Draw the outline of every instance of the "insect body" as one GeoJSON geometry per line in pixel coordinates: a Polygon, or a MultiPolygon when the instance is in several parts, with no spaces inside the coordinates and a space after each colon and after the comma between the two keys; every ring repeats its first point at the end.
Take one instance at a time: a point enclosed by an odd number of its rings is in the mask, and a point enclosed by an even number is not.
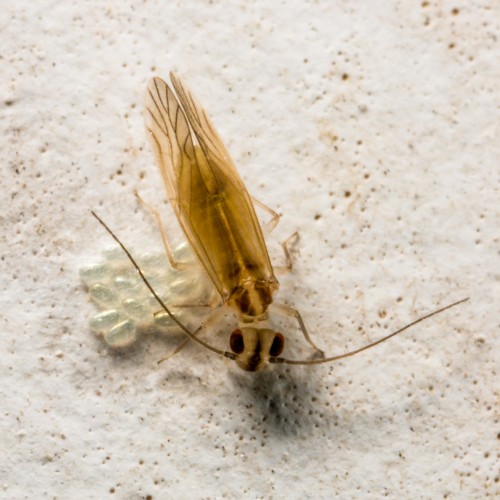
{"type": "MultiPolygon", "coordinates": [[[[235,360],[240,367],[249,371],[256,371],[268,363],[307,364],[320,364],[352,356],[381,343],[422,321],[468,300],[464,299],[430,313],[378,340],[353,351],[334,356],[305,360],[292,360],[279,357],[284,347],[284,335],[267,327],[266,323],[271,306],[280,314],[295,317],[306,340],[322,354],[309,337],[301,317],[297,311],[281,304],[273,304],[273,297],[279,287],[265,244],[263,232],[256,215],[253,203],[226,149],[202,107],[176,75],[171,73],[171,81],[176,94],[161,78],[153,78],[148,85],[146,100],[146,125],[150,133],[154,150],[167,190],[167,194],[179,222],[195,254],[219,293],[222,304],[230,307],[239,318],[241,326],[232,332],[229,343],[231,351],[222,351],[198,337],[201,327],[193,333],[181,323],[155,291],[132,256],[122,243],[98,216],[94,215],[120,245],[161,307],[189,338],[215,353],[235,360]]],[[[266,227],[274,227],[280,217],[268,208],[273,217],[266,227]]],[[[167,254],[171,253],[166,236],[162,233],[167,254]]],[[[174,267],[180,267],[170,255],[170,260],[174,267]]],[[[283,247],[288,261],[289,254],[285,243],[283,247]]]]}
{"type": "MultiPolygon", "coordinates": [[[[272,267],[261,228],[251,199],[225,147],[203,109],[175,74],[171,74],[171,80],[177,96],[161,78],[153,78],[149,84],[146,99],[146,124],[151,136],[155,153],[167,190],[167,194],[183,230],[200,262],[217,289],[223,302],[235,311],[242,323],[258,323],[268,319],[268,309],[279,286],[272,267]]],[[[238,356],[238,364],[249,371],[257,370],[271,357],[279,356],[284,347],[284,336],[267,328],[241,327],[231,334],[230,347],[238,356]]]]}

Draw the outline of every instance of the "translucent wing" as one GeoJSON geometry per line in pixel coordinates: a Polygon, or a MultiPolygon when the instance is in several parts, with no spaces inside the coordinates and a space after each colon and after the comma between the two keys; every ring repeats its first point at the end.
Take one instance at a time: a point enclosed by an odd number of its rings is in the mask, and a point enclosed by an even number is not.
{"type": "Polygon", "coordinates": [[[277,285],[269,259],[263,236],[249,195],[220,139],[204,111],[191,94],[175,75],[171,75],[178,99],[164,81],[158,78],[152,79],[149,85],[146,100],[146,124],[151,134],[156,155],[167,189],[168,195],[181,225],[196,254],[225,301],[243,280],[267,282],[275,289],[277,285]],[[197,146],[192,138],[196,138],[197,146]]]}
{"type": "Polygon", "coordinates": [[[196,99],[175,73],[171,72],[170,77],[171,80],[180,102],[186,113],[187,117],[200,146],[203,151],[206,158],[223,167],[225,174],[232,177],[235,182],[239,183],[244,190],[245,188],[233,163],[230,156],[205,111],[196,99]]]}
{"type": "Polygon", "coordinates": [[[156,158],[166,185],[169,199],[172,203],[176,212],[178,211],[177,202],[178,184],[177,179],[190,170],[192,164],[197,162],[190,130],[184,113],[172,91],[162,79],[153,77],[148,86],[146,100],[146,126],[150,133],[156,158]]]}

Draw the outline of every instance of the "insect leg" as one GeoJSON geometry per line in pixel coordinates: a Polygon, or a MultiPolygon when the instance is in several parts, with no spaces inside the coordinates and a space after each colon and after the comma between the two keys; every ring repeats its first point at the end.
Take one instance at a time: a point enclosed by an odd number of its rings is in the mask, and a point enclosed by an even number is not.
{"type": "Polygon", "coordinates": [[[171,307],[176,309],[183,308],[212,308],[215,306],[209,302],[205,302],[207,303],[184,304],[172,304],[171,307]]]}
{"type": "Polygon", "coordinates": [[[290,317],[294,318],[298,323],[303,335],[305,339],[318,353],[322,357],[324,357],[324,351],[317,347],[310,337],[308,333],[303,320],[299,312],[295,309],[284,304],[273,303],[270,308],[278,314],[283,316],[290,317]]]}
{"type": "Polygon", "coordinates": [[[214,289],[211,294],[211,295],[206,302],[192,303],[171,304],[171,308],[209,308],[213,309],[221,307],[223,304],[219,296],[214,289]]]}
{"type": "MultiPolygon", "coordinates": [[[[173,309],[183,309],[202,308],[206,308],[215,309],[221,307],[223,304],[220,299],[220,296],[212,289],[211,295],[206,302],[190,303],[171,304],[170,307],[173,309]]],[[[162,308],[153,315],[159,315],[165,313],[162,308]]]]}
{"type": "Polygon", "coordinates": [[[149,204],[141,197],[136,190],[135,195],[140,203],[148,210],[155,219],[157,223],[160,233],[165,251],[167,255],[169,262],[173,269],[180,270],[188,269],[194,265],[189,262],[176,261],[173,254],[172,248],[169,241],[163,226],[160,214],[156,209],[149,204]]]}
{"type": "Polygon", "coordinates": [[[286,263],[284,266],[273,266],[273,269],[277,275],[278,274],[282,275],[287,274],[293,270],[293,264],[292,259],[289,247],[291,240],[298,238],[299,234],[297,231],[281,243],[285,257],[286,263]]]}
{"type": "MultiPolygon", "coordinates": [[[[174,356],[182,350],[191,340],[191,338],[187,337],[170,353],[156,362],[160,364],[166,361],[174,356]]],[[[196,333],[195,331],[194,336],[196,333]]]]}
{"type": "MultiPolygon", "coordinates": [[[[210,314],[206,320],[202,322],[192,335],[194,337],[198,337],[209,326],[218,322],[220,319],[227,311],[226,307],[221,306],[216,309],[210,314]]],[[[187,337],[170,353],[166,356],[160,359],[157,364],[159,364],[169,359],[182,350],[192,339],[192,337],[187,337]]]]}
{"type": "MultiPolygon", "coordinates": [[[[265,236],[269,235],[272,232],[279,222],[281,215],[260,201],[252,197],[253,203],[271,215],[271,219],[262,226],[262,229],[265,236]]],[[[273,266],[273,268],[276,273],[281,275],[289,273],[292,269],[292,260],[289,248],[290,241],[298,236],[298,232],[295,232],[281,244],[285,255],[286,263],[284,266],[273,266]]]]}
{"type": "Polygon", "coordinates": [[[274,229],[278,224],[281,217],[278,213],[263,203],[256,199],[252,197],[253,203],[266,212],[271,215],[271,219],[262,226],[262,229],[265,236],[269,235],[274,229]]]}

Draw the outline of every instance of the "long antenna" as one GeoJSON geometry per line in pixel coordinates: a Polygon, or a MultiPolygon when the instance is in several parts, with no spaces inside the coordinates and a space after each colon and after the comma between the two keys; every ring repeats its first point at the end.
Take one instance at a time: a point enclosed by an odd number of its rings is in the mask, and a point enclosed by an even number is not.
{"type": "MultiPolygon", "coordinates": [[[[355,350],[342,354],[321,359],[307,360],[294,360],[277,357],[275,358],[271,357],[268,361],[275,364],[308,365],[321,364],[335,361],[352,356],[378,345],[429,318],[456,306],[469,300],[468,297],[443,307],[423,316],[388,335],[380,339],[355,350]]],[[[190,331],[184,324],[180,322],[158,295],[150,284],[134,258],[125,246],[100,217],[92,210],[92,214],[118,244],[127,256],[139,274],[144,283],[157,301],[169,316],[182,330],[189,338],[209,350],[217,354],[233,360],[237,358],[237,354],[227,351],[221,350],[205,342],[190,331]]]]}
{"type": "Polygon", "coordinates": [[[139,266],[131,254],[120,240],[99,216],[93,211],[91,211],[92,214],[119,245],[125,253],[139,274],[143,281],[154,297],[169,316],[184,332],[187,335],[194,341],[206,348],[222,356],[228,357],[233,360],[237,358],[234,353],[218,349],[205,342],[192,333],[185,325],[183,325],[169,309],[150,284],[139,266]]]}
{"type": "Polygon", "coordinates": [[[412,322],[390,334],[380,339],[355,350],[342,354],[321,359],[305,360],[293,360],[282,358],[270,358],[269,363],[279,363],[295,365],[309,365],[327,363],[353,356],[361,352],[371,348],[393,337],[419,323],[431,317],[447,310],[469,300],[469,297],[443,307],[428,314],[412,322]]]}

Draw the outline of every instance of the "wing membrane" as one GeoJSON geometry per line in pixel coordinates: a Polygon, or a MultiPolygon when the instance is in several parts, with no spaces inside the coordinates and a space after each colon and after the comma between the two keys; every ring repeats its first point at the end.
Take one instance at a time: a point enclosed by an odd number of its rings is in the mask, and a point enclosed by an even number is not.
{"type": "Polygon", "coordinates": [[[149,85],[146,100],[146,123],[151,135],[156,156],[167,188],[168,196],[181,225],[197,256],[225,301],[242,279],[275,281],[264,240],[250,197],[233,164],[225,147],[203,109],[175,74],[171,78],[177,94],[177,98],[165,82],[158,78],[152,79],[149,85]]]}
{"type": "Polygon", "coordinates": [[[187,119],[174,94],[162,79],[153,77],[148,86],[146,100],[146,124],[152,139],[154,152],[167,188],[167,195],[176,208],[177,192],[177,179],[182,176],[184,171],[189,171],[190,165],[196,161],[194,147],[187,119]]]}
{"type": "Polygon", "coordinates": [[[207,159],[211,159],[220,164],[225,166],[226,174],[230,175],[239,181],[240,185],[244,186],[233,164],[229,154],[215,129],[203,108],[185,85],[181,81],[175,73],[171,72],[170,78],[180,102],[186,113],[188,120],[207,159]]]}

